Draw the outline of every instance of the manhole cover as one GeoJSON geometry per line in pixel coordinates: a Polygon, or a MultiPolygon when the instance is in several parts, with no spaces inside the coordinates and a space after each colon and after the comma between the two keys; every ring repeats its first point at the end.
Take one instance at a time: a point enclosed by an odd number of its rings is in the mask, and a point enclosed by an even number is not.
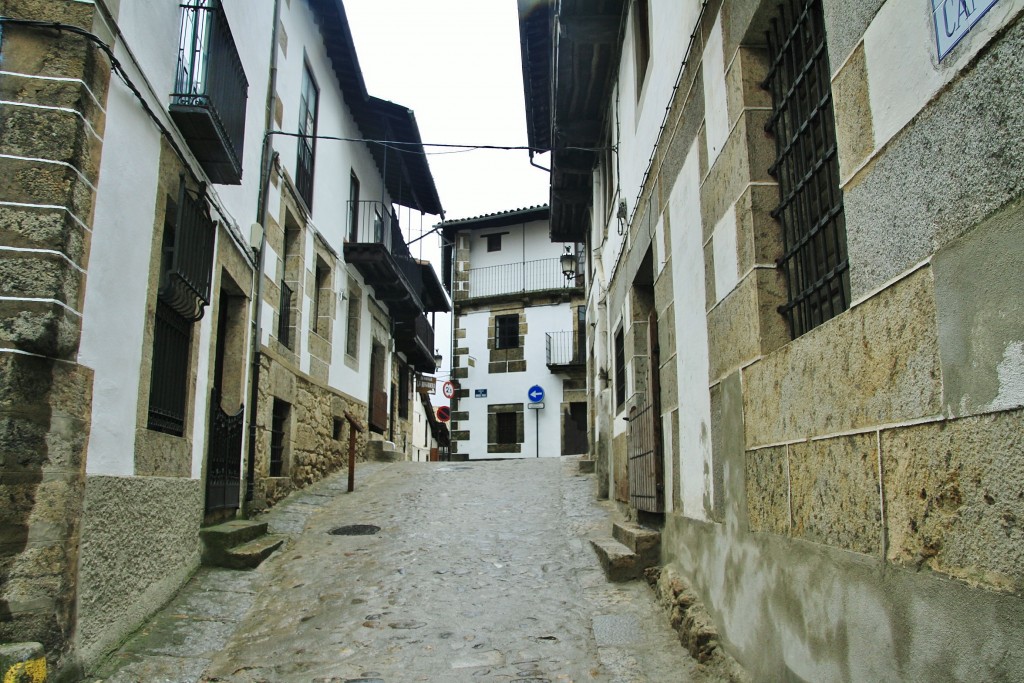
{"type": "Polygon", "coordinates": [[[355,524],[335,528],[329,531],[330,535],[351,536],[357,536],[374,535],[380,531],[380,527],[374,525],[364,524],[355,524]]]}

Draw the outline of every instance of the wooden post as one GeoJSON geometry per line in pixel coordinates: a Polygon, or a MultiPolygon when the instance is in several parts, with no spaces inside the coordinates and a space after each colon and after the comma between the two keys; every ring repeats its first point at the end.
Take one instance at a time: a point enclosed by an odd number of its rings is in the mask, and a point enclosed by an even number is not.
{"type": "Polygon", "coordinates": [[[348,485],[347,489],[350,493],[354,491],[355,481],[355,459],[356,437],[356,432],[362,432],[364,429],[359,419],[352,415],[350,412],[346,411],[345,416],[349,424],[349,441],[348,464],[348,485]]]}

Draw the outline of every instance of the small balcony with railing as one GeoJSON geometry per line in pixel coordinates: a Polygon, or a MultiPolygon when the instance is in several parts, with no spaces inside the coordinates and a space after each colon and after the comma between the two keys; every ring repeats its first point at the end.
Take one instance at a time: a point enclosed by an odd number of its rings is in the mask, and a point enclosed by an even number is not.
{"type": "Polygon", "coordinates": [[[426,315],[422,314],[412,319],[400,318],[395,321],[394,334],[396,350],[404,354],[409,363],[419,372],[432,373],[437,369],[434,354],[434,331],[426,315]]]}
{"type": "Polygon", "coordinates": [[[450,308],[442,287],[432,266],[413,258],[404,239],[396,215],[382,203],[375,201],[349,201],[348,238],[344,246],[345,261],[355,266],[374,290],[377,299],[387,304],[395,320],[412,320],[420,314],[431,311],[448,312],[450,308]]]}
{"type": "Polygon", "coordinates": [[[220,0],[190,0],[182,3],[178,58],[174,91],[171,95],[169,113],[184,136],[189,147],[212,182],[219,184],[240,184],[242,174],[242,160],[248,83],[220,0]]]}
{"type": "Polygon", "coordinates": [[[457,300],[482,299],[545,292],[559,292],[582,288],[582,278],[576,276],[566,277],[559,258],[550,258],[492,266],[473,268],[456,275],[456,287],[452,297],[457,300]]]}
{"type": "Polygon", "coordinates": [[[586,365],[586,345],[585,336],[571,330],[546,333],[546,364],[551,372],[566,372],[583,369],[586,365]]]}

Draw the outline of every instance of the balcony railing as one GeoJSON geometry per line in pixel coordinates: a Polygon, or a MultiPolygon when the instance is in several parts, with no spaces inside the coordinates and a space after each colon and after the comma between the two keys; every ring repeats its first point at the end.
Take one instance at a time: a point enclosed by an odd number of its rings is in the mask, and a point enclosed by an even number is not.
{"type": "Polygon", "coordinates": [[[224,12],[219,0],[191,0],[182,4],[178,59],[175,88],[171,96],[170,112],[200,164],[215,184],[240,184],[248,83],[224,12]]]}
{"type": "Polygon", "coordinates": [[[572,331],[562,331],[546,333],[546,364],[550,367],[581,366],[586,364],[586,349],[584,337],[572,331]]]}
{"type": "Polygon", "coordinates": [[[397,350],[405,354],[409,362],[417,371],[431,373],[436,370],[434,355],[434,331],[426,316],[421,314],[411,320],[399,318],[395,322],[395,331],[394,335],[397,350]]]}
{"type": "Polygon", "coordinates": [[[456,292],[456,298],[473,298],[497,296],[529,292],[570,288],[576,286],[576,278],[568,280],[563,273],[558,257],[524,262],[469,269],[468,274],[468,288],[456,292]]]}

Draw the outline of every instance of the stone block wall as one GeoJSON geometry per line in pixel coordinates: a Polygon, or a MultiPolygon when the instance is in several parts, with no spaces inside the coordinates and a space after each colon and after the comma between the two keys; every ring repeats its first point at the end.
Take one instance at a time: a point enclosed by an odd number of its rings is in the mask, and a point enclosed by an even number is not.
{"type": "MultiPolygon", "coordinates": [[[[74,632],[74,612],[86,449],[91,419],[92,372],[76,363],[94,201],[104,125],[103,107],[109,80],[109,65],[101,50],[82,36],[4,22],[0,43],[0,152],[0,323],[0,497],[5,501],[0,512],[0,642],[34,641],[42,644],[52,672],[74,668],[69,655],[74,632]]],[[[0,15],[15,19],[62,22],[93,31],[96,8],[91,4],[61,0],[3,0],[0,15]]]]}
{"type": "MultiPolygon", "coordinates": [[[[303,488],[347,467],[350,424],[345,418],[346,411],[356,417],[366,426],[368,415],[367,405],[333,389],[296,369],[283,357],[264,347],[261,356],[256,445],[254,509],[270,507],[294,490],[303,488]],[[269,477],[271,416],[275,397],[291,405],[290,423],[285,444],[284,465],[281,477],[269,477]],[[337,419],[341,428],[336,431],[335,426],[337,419]]],[[[364,430],[356,435],[356,461],[366,461],[365,447],[369,432],[364,430]]]]}
{"type": "MultiPolygon", "coordinates": [[[[1022,637],[1024,581],[1024,420],[1024,311],[1019,293],[1024,287],[1024,187],[1021,174],[1024,147],[1019,118],[1007,120],[1023,99],[1015,76],[1024,68],[1024,10],[1007,5],[940,66],[944,83],[892,137],[876,139],[880,111],[870,89],[881,68],[900,69],[900,63],[879,64],[879,47],[863,34],[908,8],[900,3],[824,1],[842,191],[845,203],[852,301],[848,310],[795,339],[777,309],[788,293],[775,263],[781,254],[780,224],[771,216],[779,194],[769,170],[776,144],[764,131],[771,103],[759,86],[769,69],[763,36],[766,19],[778,3],[726,1],[707,5],[692,55],[681,74],[630,232],[631,241],[612,271],[607,305],[613,319],[624,311],[649,248],[665,264],[654,280],[654,308],[659,316],[663,417],[672,436],[666,457],[674,512],[667,515],[662,558],[692,580],[733,653],[761,680],[1009,680],[1024,676],[1024,657],[1010,644],[1022,637]],[[695,377],[676,373],[676,354],[693,354],[673,337],[685,293],[672,280],[672,242],[661,235],[699,229],[703,255],[710,418],[698,437],[679,439],[680,416],[701,406],[687,405],[695,377]],[[668,200],[689,155],[697,157],[700,217],[671,214],[668,200]],[[705,500],[682,511],[688,483],[679,469],[710,444],[701,482],[705,500]],[[702,120],[710,116],[727,118],[729,132],[720,150],[709,150],[702,120]],[[726,112],[705,112],[706,78],[724,79],[726,112]],[[718,31],[724,48],[724,74],[710,72],[701,55],[718,31]]],[[[625,434],[607,443],[616,499],[626,500],[625,434]]]]}

